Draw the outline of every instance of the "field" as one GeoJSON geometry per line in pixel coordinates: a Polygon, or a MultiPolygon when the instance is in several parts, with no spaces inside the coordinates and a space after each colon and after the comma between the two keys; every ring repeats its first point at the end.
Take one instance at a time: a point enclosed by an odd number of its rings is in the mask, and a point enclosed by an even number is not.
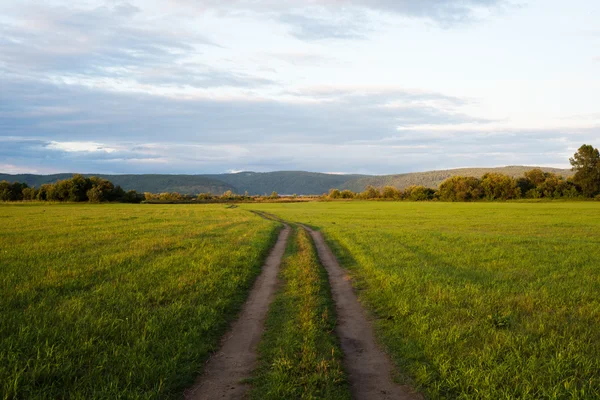
{"type": "Polygon", "coordinates": [[[350,271],[361,300],[372,314],[379,339],[399,367],[398,381],[414,385],[429,398],[490,399],[581,399],[600,398],[600,217],[600,204],[590,202],[518,203],[446,203],[337,202],[301,204],[268,204],[245,206],[272,213],[286,220],[302,222],[321,230],[343,265],[350,271]]]}
{"type": "MultiPolygon", "coordinates": [[[[251,208],[320,229],[343,266],[348,269],[360,300],[372,317],[378,339],[397,365],[397,382],[413,386],[430,399],[600,399],[600,206],[597,202],[497,203],[466,203],[350,202],[244,204],[237,208],[221,205],[126,205],[42,204],[0,205],[0,399],[76,398],[180,398],[202,371],[203,364],[239,310],[281,226],[250,213],[251,208]]],[[[280,286],[269,311],[257,370],[249,379],[252,398],[349,398],[346,375],[339,363],[343,357],[333,331],[336,319],[327,277],[304,230],[294,228],[280,271],[280,286]]]]}
{"type": "Polygon", "coordinates": [[[222,205],[209,206],[63,205],[38,204],[34,205],[0,205],[0,363],[0,398],[11,399],[69,398],[74,399],[107,398],[180,398],[183,391],[193,383],[210,351],[217,349],[221,336],[245,299],[250,286],[277,234],[277,225],[239,209],[227,209],[222,205]]]}

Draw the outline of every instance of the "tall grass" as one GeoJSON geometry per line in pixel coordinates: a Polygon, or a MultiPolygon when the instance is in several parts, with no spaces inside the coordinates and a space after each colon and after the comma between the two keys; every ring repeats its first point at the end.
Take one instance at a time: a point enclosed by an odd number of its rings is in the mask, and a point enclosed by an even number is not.
{"type": "Polygon", "coordinates": [[[252,381],[254,387],[250,397],[255,399],[350,399],[350,394],[341,365],[341,353],[333,331],[335,324],[335,315],[326,272],[319,263],[312,243],[307,233],[303,230],[294,229],[290,238],[280,274],[281,286],[269,311],[265,334],[260,346],[260,364],[252,381]]]}
{"type": "Polygon", "coordinates": [[[400,381],[413,384],[430,398],[487,399],[600,399],[600,208],[600,203],[485,203],[463,204],[435,203],[367,203],[353,202],[254,206],[289,220],[307,223],[321,229],[344,266],[350,270],[361,300],[374,315],[378,336],[397,364],[400,381]]]}
{"type": "Polygon", "coordinates": [[[276,237],[276,225],[243,211],[215,206],[71,205],[0,205],[0,398],[13,399],[69,398],[74,399],[110,398],[176,398],[198,375],[208,354],[215,349],[230,320],[235,316],[276,237]]]}

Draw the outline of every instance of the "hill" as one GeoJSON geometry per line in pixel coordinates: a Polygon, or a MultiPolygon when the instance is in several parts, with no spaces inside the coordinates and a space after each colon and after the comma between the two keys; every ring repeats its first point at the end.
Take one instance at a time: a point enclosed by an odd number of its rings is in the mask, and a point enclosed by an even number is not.
{"type": "MultiPolygon", "coordinates": [[[[391,186],[402,189],[412,185],[420,185],[435,188],[448,177],[459,175],[480,177],[489,172],[497,172],[520,178],[526,171],[537,167],[519,166],[509,166],[498,168],[468,168],[423,172],[380,176],[358,175],[342,175],[296,171],[283,171],[262,173],[252,172],[243,172],[232,174],[190,175],[166,175],[162,174],[146,175],[125,175],[85,174],[85,176],[97,176],[105,178],[127,190],[135,190],[141,193],[146,192],[158,193],[165,192],[178,192],[184,194],[212,193],[220,194],[228,190],[241,194],[247,192],[252,195],[270,194],[273,190],[281,194],[297,194],[301,195],[320,194],[327,192],[332,188],[347,189],[357,192],[363,191],[369,185],[376,187],[391,186]]],[[[38,187],[42,184],[55,182],[59,179],[70,178],[73,174],[40,175],[24,174],[16,175],[0,174],[0,180],[25,182],[30,186],[38,187]]],[[[573,175],[569,169],[542,168],[543,171],[555,173],[567,177],[573,175]]]]}
{"type": "Polygon", "coordinates": [[[517,178],[522,176],[525,172],[535,168],[539,168],[546,172],[550,172],[567,177],[571,176],[574,173],[569,169],[561,169],[546,167],[524,166],[506,166],[508,167],[488,168],[467,168],[422,172],[392,175],[376,176],[369,176],[349,181],[341,189],[348,189],[354,191],[363,191],[368,185],[376,187],[391,186],[402,189],[412,185],[420,185],[436,189],[445,179],[454,176],[470,176],[480,178],[485,174],[493,172],[508,175],[517,178]]]}
{"type": "Polygon", "coordinates": [[[348,181],[369,177],[365,175],[342,175],[319,173],[300,171],[280,171],[276,172],[259,173],[255,172],[242,172],[233,174],[207,175],[205,176],[225,182],[236,188],[238,193],[242,194],[247,191],[251,195],[269,194],[275,191],[280,194],[297,194],[301,195],[320,194],[327,192],[332,188],[340,187],[346,185],[348,181]]]}

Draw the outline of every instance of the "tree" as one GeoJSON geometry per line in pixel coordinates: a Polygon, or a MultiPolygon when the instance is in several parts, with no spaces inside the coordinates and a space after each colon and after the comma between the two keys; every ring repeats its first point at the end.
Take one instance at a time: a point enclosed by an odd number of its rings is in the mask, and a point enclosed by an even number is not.
{"type": "Polygon", "coordinates": [[[0,182],[0,201],[10,201],[12,196],[12,186],[9,182],[4,180],[0,182]]]}
{"type": "Polygon", "coordinates": [[[360,196],[361,197],[365,199],[372,199],[379,198],[380,194],[379,191],[372,186],[369,185],[364,192],[361,193],[360,196]]]}
{"type": "Polygon", "coordinates": [[[405,199],[413,201],[425,201],[434,199],[435,192],[433,189],[422,186],[412,185],[405,189],[404,194],[405,199]]]}
{"type": "Polygon", "coordinates": [[[526,197],[526,195],[529,191],[534,190],[535,190],[536,186],[533,182],[526,177],[522,177],[517,179],[516,183],[518,188],[520,189],[521,195],[526,197]]]}
{"type": "Polygon", "coordinates": [[[341,197],[344,199],[353,199],[355,196],[355,194],[351,191],[347,189],[341,192],[341,197]]]}
{"type": "Polygon", "coordinates": [[[574,157],[569,159],[572,166],[572,170],[576,172],[573,178],[573,182],[580,187],[584,196],[588,197],[592,197],[600,194],[600,154],[599,150],[590,145],[583,144],[574,155],[574,157]]]}
{"type": "Polygon", "coordinates": [[[27,188],[22,189],[22,196],[23,200],[35,200],[36,196],[36,191],[34,187],[30,188],[29,188],[25,187],[27,188]]]}
{"type": "Polygon", "coordinates": [[[402,194],[399,190],[392,186],[385,186],[382,190],[382,197],[386,199],[400,199],[402,195],[402,194]]]}
{"type": "Polygon", "coordinates": [[[524,173],[524,176],[534,187],[539,185],[543,183],[546,179],[546,175],[542,170],[538,168],[535,168],[531,170],[524,173]]]}
{"type": "Polygon", "coordinates": [[[139,203],[144,199],[143,195],[137,193],[137,191],[133,190],[128,190],[122,200],[123,202],[130,203],[139,203]]]}
{"type": "Polygon", "coordinates": [[[328,198],[333,199],[337,199],[341,198],[341,191],[338,189],[330,189],[328,196],[328,198]]]}
{"type": "Polygon", "coordinates": [[[86,194],[87,198],[90,203],[99,203],[103,201],[103,194],[99,187],[95,186],[87,191],[86,194]]]}
{"type": "Polygon", "coordinates": [[[481,187],[481,183],[478,178],[473,177],[455,176],[447,179],[441,184],[438,190],[438,194],[441,201],[473,201],[481,198],[483,191],[481,187]]]}
{"type": "Polygon", "coordinates": [[[486,199],[491,200],[507,200],[521,197],[521,191],[515,179],[507,175],[496,173],[486,173],[481,180],[481,187],[483,188],[486,199]]]}
{"type": "Polygon", "coordinates": [[[68,200],[74,202],[80,202],[84,201],[88,199],[87,193],[92,187],[92,181],[79,174],[75,174],[71,179],[67,180],[69,188],[68,193],[68,200]]]}

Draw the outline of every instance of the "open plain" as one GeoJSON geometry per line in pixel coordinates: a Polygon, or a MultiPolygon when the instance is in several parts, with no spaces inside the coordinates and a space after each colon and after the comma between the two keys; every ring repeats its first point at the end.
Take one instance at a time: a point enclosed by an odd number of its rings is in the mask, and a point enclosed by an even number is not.
{"type": "Polygon", "coordinates": [[[343,334],[339,329],[344,317],[336,300],[336,279],[349,280],[374,330],[374,340],[391,361],[389,374],[398,386],[428,398],[491,399],[506,398],[535,399],[587,399],[600,397],[600,262],[600,203],[592,202],[439,203],[338,201],[288,204],[200,205],[156,205],[8,204],[0,206],[0,377],[2,398],[181,398],[203,374],[205,361],[218,350],[222,338],[236,318],[283,225],[250,212],[257,211],[280,218],[294,227],[282,263],[278,288],[268,314],[262,341],[254,351],[258,359],[255,369],[240,380],[249,388],[245,395],[257,398],[297,397],[332,398],[364,398],[352,387],[357,377],[347,365],[343,334]],[[318,242],[316,248],[299,223],[321,234],[346,273],[327,279],[318,242]]]}

